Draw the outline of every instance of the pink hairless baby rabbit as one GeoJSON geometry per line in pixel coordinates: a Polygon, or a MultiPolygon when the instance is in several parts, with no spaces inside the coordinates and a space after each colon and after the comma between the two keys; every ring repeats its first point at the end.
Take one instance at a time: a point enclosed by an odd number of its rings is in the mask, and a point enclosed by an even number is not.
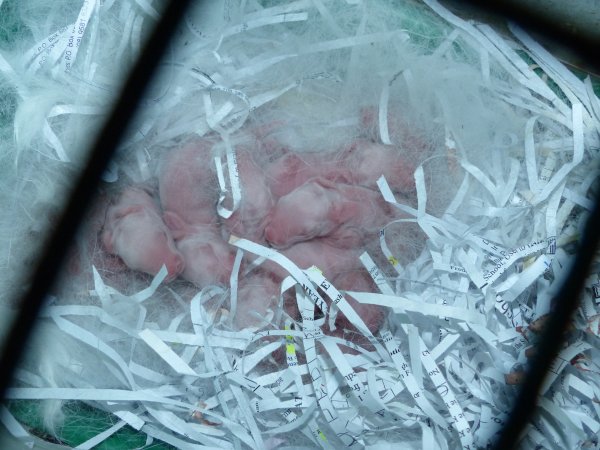
{"type": "Polygon", "coordinates": [[[345,168],[345,161],[338,159],[344,156],[338,151],[324,154],[320,153],[289,153],[279,158],[273,162],[267,167],[266,176],[273,196],[277,199],[288,194],[312,179],[318,177],[336,182],[349,183],[352,181],[352,175],[349,170],[345,168]]]}
{"type": "Polygon", "coordinates": [[[343,160],[346,168],[351,177],[351,183],[377,190],[377,180],[383,175],[392,189],[401,193],[412,193],[415,188],[413,175],[415,168],[414,164],[405,157],[397,146],[385,145],[364,140],[356,140],[343,151],[343,160]]]}
{"type": "Polygon", "coordinates": [[[204,287],[211,284],[224,284],[228,283],[232,269],[235,255],[229,244],[222,239],[218,224],[188,224],[174,212],[166,212],[163,218],[171,230],[176,241],[176,245],[185,260],[185,268],[181,274],[182,277],[200,287],[204,287]]]}
{"type": "Polygon", "coordinates": [[[164,211],[175,213],[188,224],[217,223],[216,205],[218,197],[218,189],[212,155],[213,142],[209,139],[191,141],[181,148],[170,151],[161,162],[159,170],[159,191],[161,204],[164,211]]]}
{"type": "MultiPolygon", "coordinates": [[[[127,188],[107,211],[102,240],[108,252],[118,255],[129,268],[154,275],[166,263],[170,280],[178,276],[202,288],[211,284],[229,284],[236,251],[225,239],[231,234],[276,248],[301,268],[316,264],[339,289],[373,290],[373,286],[358,257],[367,242],[385,225],[398,217],[384,201],[376,188],[377,177],[385,175],[392,189],[407,194],[413,189],[412,173],[415,168],[402,156],[398,148],[367,140],[355,140],[346,146],[328,153],[294,153],[275,143],[264,144],[259,134],[249,134],[257,140],[234,145],[242,197],[238,209],[229,217],[218,217],[217,206],[220,190],[213,159],[216,136],[190,140],[180,148],[168,152],[160,162],[158,177],[161,212],[151,193],[140,187],[127,188]]],[[[237,312],[232,323],[237,328],[264,325],[268,310],[276,307],[280,292],[280,283],[288,274],[286,270],[268,260],[257,269],[242,266],[239,279],[237,312]]],[[[383,309],[372,305],[363,305],[348,297],[351,306],[373,332],[378,330],[384,318],[383,309]]],[[[336,322],[338,329],[353,328],[351,321],[340,312],[336,322]]],[[[286,311],[295,318],[294,307],[287,305],[286,311]]]]}
{"type": "MultiPolygon", "coordinates": [[[[364,292],[372,292],[376,289],[374,283],[366,271],[364,269],[360,270],[348,271],[339,273],[332,281],[338,290],[364,292]]],[[[372,334],[376,334],[379,330],[385,318],[385,309],[376,305],[362,304],[358,302],[347,293],[345,296],[348,303],[351,307],[365,324],[372,334]]],[[[340,312],[336,321],[336,325],[341,327],[350,329],[354,326],[344,314],[340,312]]]]}
{"type": "Polygon", "coordinates": [[[332,182],[322,178],[316,178],[306,183],[278,200],[271,212],[265,228],[265,239],[275,248],[286,248],[296,243],[324,236],[332,246],[347,247],[360,245],[368,233],[377,231],[391,219],[390,210],[377,192],[363,187],[332,182]]]}
{"type": "Polygon", "coordinates": [[[101,237],[103,245],[108,252],[119,256],[129,268],[154,275],[165,265],[168,271],[167,282],[175,278],[184,270],[184,260],[180,252],[176,249],[174,241],[170,231],[163,221],[157,204],[149,191],[141,187],[129,187],[124,190],[115,202],[108,207],[101,237]]]}
{"type": "MultiPolygon", "coordinates": [[[[319,268],[327,278],[331,279],[340,272],[350,271],[361,267],[359,256],[360,252],[359,249],[349,248],[339,248],[332,245],[327,238],[316,238],[309,241],[297,243],[286,249],[280,251],[281,254],[285,256],[301,269],[305,269],[313,265],[319,268]]],[[[261,266],[262,270],[280,283],[288,274],[287,270],[275,263],[270,261],[266,261],[261,266]]]]}
{"type": "Polygon", "coordinates": [[[237,164],[242,196],[238,210],[233,213],[230,217],[223,220],[224,228],[230,233],[239,236],[243,236],[254,241],[259,242],[263,241],[263,234],[264,220],[274,203],[273,198],[266,181],[264,171],[257,163],[252,155],[251,149],[241,148],[237,155],[237,164]]]}

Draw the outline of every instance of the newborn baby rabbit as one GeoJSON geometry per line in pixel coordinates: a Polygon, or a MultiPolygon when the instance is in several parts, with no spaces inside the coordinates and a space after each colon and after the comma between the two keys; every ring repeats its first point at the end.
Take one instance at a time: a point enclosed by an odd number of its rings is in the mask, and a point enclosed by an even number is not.
{"type": "Polygon", "coordinates": [[[183,270],[185,266],[183,257],[176,247],[171,232],[162,219],[159,208],[150,191],[142,187],[128,187],[120,195],[117,200],[108,207],[101,236],[102,243],[108,253],[118,255],[129,268],[155,276],[164,264],[169,272],[166,281],[170,281],[177,277],[183,270]]]}

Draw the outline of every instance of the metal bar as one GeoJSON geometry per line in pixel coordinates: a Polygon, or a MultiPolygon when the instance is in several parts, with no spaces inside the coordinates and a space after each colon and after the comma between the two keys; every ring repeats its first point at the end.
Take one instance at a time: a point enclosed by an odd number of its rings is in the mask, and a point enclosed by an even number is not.
{"type": "MultiPolygon", "coordinates": [[[[538,396],[546,374],[559,352],[564,341],[568,335],[567,330],[574,314],[579,306],[579,298],[600,240],[600,199],[596,199],[595,207],[587,220],[577,255],[568,276],[552,301],[553,307],[549,321],[536,346],[536,354],[532,359],[528,367],[526,376],[507,421],[494,445],[495,450],[505,450],[517,448],[520,440],[536,410],[538,396]]],[[[542,14],[528,2],[492,0],[470,0],[463,2],[487,12],[496,14],[520,25],[523,29],[541,35],[550,42],[556,42],[585,61],[587,66],[600,74],[600,60],[597,55],[600,44],[593,33],[581,33],[575,34],[561,24],[559,16],[542,14]]]]}
{"type": "Polygon", "coordinates": [[[127,129],[128,124],[153,75],[154,71],[165,52],[176,27],[187,8],[190,0],[171,0],[166,8],[124,85],[110,116],[92,147],[86,166],[75,183],[61,218],[45,244],[39,263],[32,273],[27,291],[17,303],[20,308],[6,337],[0,360],[0,397],[4,398],[5,393],[12,379],[13,372],[32,333],[39,312],[43,305],[48,291],[53,287],[65,260],[66,249],[70,246],[79,226],[94,196],[101,176],[127,129]]]}

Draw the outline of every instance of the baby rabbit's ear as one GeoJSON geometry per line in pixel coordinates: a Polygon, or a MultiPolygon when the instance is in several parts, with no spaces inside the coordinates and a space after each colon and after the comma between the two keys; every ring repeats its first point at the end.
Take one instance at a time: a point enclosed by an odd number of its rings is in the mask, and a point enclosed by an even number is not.
{"type": "Polygon", "coordinates": [[[358,202],[345,199],[340,195],[338,201],[333,201],[331,206],[328,211],[327,218],[332,222],[341,226],[346,223],[358,217],[360,213],[360,206],[358,202]]]}
{"type": "Polygon", "coordinates": [[[114,238],[112,232],[107,230],[104,230],[101,235],[101,241],[103,246],[107,252],[111,254],[115,254],[114,247],[114,238]]]}
{"type": "Polygon", "coordinates": [[[114,214],[114,219],[117,220],[121,219],[126,216],[130,214],[137,213],[143,211],[144,207],[141,205],[132,205],[130,206],[122,207],[117,209],[114,214]]]}
{"type": "Polygon", "coordinates": [[[333,246],[339,248],[354,248],[358,246],[363,245],[364,236],[358,228],[354,227],[344,226],[342,225],[332,232],[327,238],[329,243],[333,246]]]}
{"type": "Polygon", "coordinates": [[[163,214],[163,219],[165,223],[171,232],[174,240],[179,240],[188,234],[189,228],[188,224],[178,215],[176,213],[168,211],[163,214]]]}

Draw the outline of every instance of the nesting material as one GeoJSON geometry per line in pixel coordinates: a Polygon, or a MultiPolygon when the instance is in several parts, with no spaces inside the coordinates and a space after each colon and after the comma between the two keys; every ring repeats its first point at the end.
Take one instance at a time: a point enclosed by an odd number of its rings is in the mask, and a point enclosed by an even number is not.
{"type": "MultiPolygon", "coordinates": [[[[110,415],[113,425],[71,445],[89,449],[131,427],[142,435],[181,448],[295,448],[484,448],[490,444],[512,408],[527,359],[552,307],[551,300],[572,262],[582,226],[593,203],[600,145],[600,104],[589,79],[579,80],[521,29],[511,25],[512,37],[500,36],[487,25],[465,22],[432,0],[420,2],[303,0],[284,2],[263,1],[208,1],[188,13],[150,91],[109,169],[81,234],[74,241],[62,279],[41,316],[38,333],[7,397],[42,401],[41,413],[46,431],[61,436],[63,402],[78,400],[110,415]]],[[[73,176],[120,83],[160,13],[161,2],[149,0],[72,0],[60,2],[6,0],[0,7],[5,31],[0,52],[2,135],[1,193],[7,214],[0,218],[0,258],[3,292],[17,292],[24,281],[20,275],[36,256],[36,244],[59,212],[73,176]]],[[[600,429],[598,352],[600,280],[592,274],[566,344],[546,380],[537,413],[521,442],[522,448],[583,448],[596,442],[600,429]]],[[[6,408],[0,419],[17,438],[31,444],[34,439],[6,408]]]]}

